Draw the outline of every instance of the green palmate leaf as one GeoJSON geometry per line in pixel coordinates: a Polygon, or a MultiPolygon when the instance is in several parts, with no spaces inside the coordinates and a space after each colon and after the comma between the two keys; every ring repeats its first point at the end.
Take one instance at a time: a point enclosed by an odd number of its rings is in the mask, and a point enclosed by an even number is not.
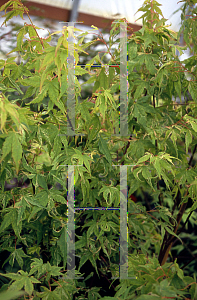
{"type": "Polygon", "coordinates": [[[60,93],[59,98],[61,98],[63,94],[67,91],[68,86],[67,79],[67,74],[63,73],[61,78],[60,93]]]}
{"type": "Polygon", "coordinates": [[[39,87],[40,85],[40,77],[39,75],[36,75],[29,77],[25,79],[21,80],[21,82],[24,86],[39,87]]]}
{"type": "Polygon", "coordinates": [[[129,42],[128,51],[129,56],[130,60],[134,59],[137,55],[137,46],[136,42],[131,40],[131,42],[129,42]]]}
{"type": "Polygon", "coordinates": [[[159,300],[162,298],[158,295],[150,293],[152,294],[150,295],[142,295],[137,298],[139,300],[159,300]]]}
{"type": "Polygon", "coordinates": [[[109,80],[106,74],[105,73],[105,68],[102,68],[98,77],[98,79],[100,82],[100,86],[104,88],[105,89],[107,89],[109,86],[109,80]]]}
{"type": "Polygon", "coordinates": [[[12,148],[13,133],[11,132],[9,132],[7,137],[3,145],[3,149],[2,150],[3,154],[1,158],[1,163],[5,157],[11,152],[12,148]]]}
{"type": "Polygon", "coordinates": [[[4,106],[2,102],[0,102],[1,111],[0,112],[1,127],[1,131],[5,126],[5,125],[7,118],[7,112],[3,106],[4,106]]]}
{"type": "Polygon", "coordinates": [[[19,127],[20,122],[19,118],[19,114],[17,109],[18,109],[17,105],[10,103],[8,99],[3,95],[1,95],[0,98],[1,117],[3,124],[3,126],[1,123],[1,127],[4,126],[4,125],[6,121],[8,113],[9,114],[14,123],[19,127]]]}
{"type": "Polygon", "coordinates": [[[19,290],[23,288],[24,286],[25,292],[27,292],[30,296],[32,293],[34,288],[33,287],[33,283],[40,283],[40,281],[33,277],[29,277],[28,273],[21,270],[18,274],[9,273],[7,274],[2,274],[6,277],[11,278],[9,279],[15,280],[14,283],[12,283],[10,287],[10,291],[13,290],[19,290]]]}
{"type": "Polygon", "coordinates": [[[139,164],[143,162],[148,161],[148,159],[152,156],[149,152],[149,154],[147,154],[142,157],[138,160],[137,164],[139,164]]]}
{"type": "Polygon", "coordinates": [[[156,73],[156,69],[154,64],[153,61],[152,57],[151,57],[147,55],[145,58],[145,63],[147,68],[151,75],[154,75],[156,73]]]}
{"type": "Polygon", "coordinates": [[[41,259],[36,258],[32,259],[34,261],[31,264],[31,269],[29,273],[29,275],[36,274],[34,273],[38,272],[37,275],[39,277],[45,273],[46,271],[46,264],[43,264],[43,260],[41,259]]]}
{"type": "Polygon", "coordinates": [[[99,149],[102,154],[104,154],[105,159],[109,162],[110,166],[112,162],[110,151],[109,153],[109,151],[108,146],[106,142],[102,137],[100,134],[99,143],[99,149]]]}
{"type": "Polygon", "coordinates": [[[36,174],[36,170],[29,165],[28,165],[24,156],[22,158],[22,163],[24,168],[31,173],[36,174]]]}
{"type": "Polygon", "coordinates": [[[11,83],[17,90],[20,94],[23,94],[22,90],[20,88],[11,77],[8,76],[8,78],[11,83]]]}
{"type": "Polygon", "coordinates": [[[101,64],[101,62],[99,54],[98,54],[86,63],[86,67],[90,70],[91,65],[95,64],[93,63],[95,62],[99,64],[101,64]]]}
{"type": "Polygon", "coordinates": [[[178,133],[177,135],[174,130],[171,135],[171,138],[173,142],[174,148],[175,148],[177,157],[178,157],[178,151],[176,142],[178,137],[178,133]]]}
{"type": "Polygon", "coordinates": [[[11,257],[12,256],[10,260],[12,260],[11,266],[12,265],[13,267],[14,261],[15,260],[16,260],[21,268],[23,268],[23,263],[24,265],[23,258],[27,257],[29,256],[25,254],[22,248],[18,248],[20,249],[15,249],[13,253],[12,251],[11,257]]]}
{"type": "Polygon", "coordinates": [[[191,125],[194,131],[197,132],[197,123],[191,122],[191,125]]]}
{"type": "Polygon", "coordinates": [[[100,97],[101,101],[101,104],[99,105],[99,109],[103,117],[104,122],[105,120],[105,114],[107,110],[107,107],[104,96],[101,95],[100,97]]]}
{"type": "Polygon", "coordinates": [[[31,104],[43,102],[41,101],[46,97],[47,93],[48,86],[44,86],[41,92],[39,92],[39,94],[35,97],[37,98],[34,98],[31,102],[31,104]]]}
{"type": "Polygon", "coordinates": [[[52,291],[49,289],[45,287],[43,287],[44,293],[43,291],[41,295],[43,299],[57,300],[61,300],[61,298],[56,290],[52,291]]]}
{"type": "Polygon", "coordinates": [[[19,32],[17,36],[17,47],[20,52],[22,49],[24,35],[26,34],[26,28],[24,27],[22,27],[19,32]]]}
{"type": "Polygon", "coordinates": [[[151,173],[149,169],[147,167],[143,167],[142,170],[142,176],[147,180],[148,180],[149,185],[154,189],[152,185],[151,179],[152,177],[151,178],[151,173]]]}
{"type": "Polygon", "coordinates": [[[185,140],[186,149],[186,153],[188,153],[188,149],[190,144],[191,144],[192,140],[192,136],[191,131],[187,131],[186,133],[185,140]]]}
{"type": "Polygon", "coordinates": [[[108,206],[109,204],[109,207],[112,203],[114,199],[115,200],[117,196],[117,189],[113,187],[107,186],[103,186],[100,190],[98,194],[99,196],[103,191],[103,196],[105,199],[107,203],[108,206]],[[108,200],[108,194],[109,196],[109,203],[108,200]]]}
{"type": "Polygon", "coordinates": [[[12,291],[8,290],[0,293],[0,298],[6,300],[11,300],[19,298],[17,297],[21,297],[26,293],[23,291],[12,291]]]}
{"type": "Polygon", "coordinates": [[[67,200],[62,196],[60,192],[52,189],[51,191],[50,189],[50,197],[55,201],[63,204],[67,204],[67,200]]]}
{"type": "Polygon", "coordinates": [[[25,201],[24,196],[20,202],[19,200],[18,207],[19,205],[18,213],[17,222],[17,226],[19,226],[19,224],[22,220],[22,219],[24,216],[26,209],[30,208],[30,205],[25,201]]]}
{"type": "Polygon", "coordinates": [[[15,132],[9,132],[9,134],[5,141],[3,145],[3,154],[1,158],[1,162],[12,150],[12,156],[16,166],[16,170],[18,174],[19,167],[19,163],[22,157],[22,148],[21,144],[19,140],[19,134],[15,132]]]}
{"type": "Polygon", "coordinates": [[[17,222],[18,218],[18,214],[17,210],[13,208],[10,212],[5,215],[2,223],[1,224],[0,228],[0,232],[5,230],[6,229],[12,224],[12,228],[14,231],[16,235],[16,236],[20,238],[20,233],[22,229],[22,223],[18,224],[17,222]]]}
{"type": "Polygon", "coordinates": [[[182,241],[179,236],[178,236],[167,226],[165,226],[165,228],[167,231],[169,233],[176,237],[182,242],[182,241]]]}
{"type": "Polygon", "coordinates": [[[46,182],[45,177],[39,174],[37,174],[37,178],[36,181],[37,179],[37,184],[47,191],[48,189],[47,183],[46,182]]]}
{"type": "Polygon", "coordinates": [[[175,89],[179,97],[180,100],[181,98],[181,83],[179,80],[174,82],[175,89]]]}
{"type": "Polygon", "coordinates": [[[95,269],[99,277],[98,269],[97,268],[95,259],[93,255],[89,250],[87,253],[87,254],[84,255],[80,260],[80,262],[78,270],[80,270],[80,268],[84,265],[87,260],[90,260],[91,263],[95,269]]]}
{"type": "Polygon", "coordinates": [[[42,209],[46,207],[48,203],[48,195],[46,191],[42,191],[39,193],[34,197],[30,197],[26,196],[24,197],[26,201],[34,206],[39,207],[37,208],[41,208],[39,210],[36,210],[39,211],[41,209],[42,209]]]}
{"type": "Polygon", "coordinates": [[[52,49],[54,48],[50,49],[50,52],[46,51],[48,52],[44,57],[42,64],[40,68],[40,71],[50,64],[54,61],[55,57],[54,49],[52,49]]]}
{"type": "Polygon", "coordinates": [[[112,105],[113,109],[116,110],[116,104],[113,97],[112,96],[109,90],[105,90],[104,92],[106,103],[108,99],[109,103],[110,101],[110,105],[112,105]]]}
{"type": "Polygon", "coordinates": [[[109,83],[110,85],[113,81],[115,74],[115,68],[113,67],[109,67],[109,83]]]}
{"type": "Polygon", "coordinates": [[[154,166],[157,172],[159,178],[161,178],[162,171],[160,161],[158,158],[156,158],[154,164],[154,166]]]}
{"type": "Polygon", "coordinates": [[[0,229],[0,233],[4,231],[8,226],[9,228],[10,223],[11,224],[15,214],[14,210],[13,208],[10,212],[5,215],[1,224],[0,229]]]}
{"type": "Polygon", "coordinates": [[[12,156],[16,165],[17,174],[19,169],[19,164],[22,157],[22,149],[21,142],[19,140],[19,135],[16,133],[14,133],[12,143],[12,156]]]}
{"type": "Polygon", "coordinates": [[[83,256],[80,260],[80,262],[78,270],[80,270],[80,269],[85,263],[89,258],[90,254],[90,253],[85,254],[87,255],[83,255],[83,256]]]}
{"type": "Polygon", "coordinates": [[[134,95],[134,100],[139,99],[137,98],[141,97],[142,94],[144,90],[145,85],[144,87],[144,82],[143,82],[139,85],[138,85],[134,95]]]}
{"type": "Polygon", "coordinates": [[[91,171],[90,170],[90,165],[89,161],[92,161],[90,157],[87,155],[83,155],[83,158],[84,164],[88,170],[90,174],[91,171]]]}
{"type": "Polygon", "coordinates": [[[59,246],[61,253],[62,258],[63,256],[63,265],[65,268],[67,261],[67,231],[65,226],[64,226],[61,231],[61,233],[60,237],[57,242],[57,245],[59,246]]]}
{"type": "Polygon", "coordinates": [[[86,70],[78,66],[76,66],[74,70],[76,71],[74,71],[75,75],[81,75],[90,73],[86,70]]]}
{"type": "Polygon", "coordinates": [[[23,100],[27,98],[30,98],[33,94],[34,96],[35,91],[36,93],[36,88],[31,86],[29,86],[24,97],[21,99],[23,100]]]}
{"type": "Polygon", "coordinates": [[[197,87],[196,82],[193,82],[191,80],[188,86],[188,90],[191,95],[193,100],[196,102],[197,102],[197,87]]]}
{"type": "Polygon", "coordinates": [[[100,128],[100,123],[99,119],[97,115],[96,115],[91,119],[90,120],[88,124],[87,123],[88,133],[88,142],[87,147],[97,135],[100,130],[101,126],[100,128]],[[93,126],[93,128],[91,128],[89,127],[93,126]]]}

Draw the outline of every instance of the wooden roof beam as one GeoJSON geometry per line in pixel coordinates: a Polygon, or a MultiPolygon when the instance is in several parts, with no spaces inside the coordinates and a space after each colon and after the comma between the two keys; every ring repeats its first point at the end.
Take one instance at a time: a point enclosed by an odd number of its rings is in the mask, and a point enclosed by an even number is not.
{"type": "MultiPolygon", "coordinates": [[[[29,14],[34,16],[38,16],[44,18],[48,18],[53,20],[60,21],[68,22],[70,18],[71,10],[66,9],[61,7],[52,6],[47,4],[39,3],[31,1],[24,1],[24,5],[29,9],[29,14]]],[[[105,29],[108,33],[109,32],[111,28],[111,23],[115,20],[112,18],[105,18],[101,16],[97,16],[79,12],[78,15],[78,20],[79,22],[83,22],[82,25],[90,26],[93,25],[101,29],[105,29]]],[[[133,32],[140,30],[142,26],[135,24],[128,23],[128,27],[129,27],[133,28],[133,32]]],[[[1,6],[7,2],[7,0],[0,0],[0,6],[1,6]]],[[[131,34],[132,30],[128,29],[128,33],[131,34]]]]}

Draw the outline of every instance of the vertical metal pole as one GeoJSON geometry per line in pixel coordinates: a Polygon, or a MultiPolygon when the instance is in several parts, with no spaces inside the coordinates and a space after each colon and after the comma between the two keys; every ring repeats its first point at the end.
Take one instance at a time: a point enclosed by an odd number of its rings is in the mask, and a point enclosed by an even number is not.
{"type": "MultiPolygon", "coordinates": [[[[72,31],[67,33],[69,34],[67,41],[68,39],[68,56],[67,60],[69,73],[68,71],[68,89],[67,94],[68,92],[67,99],[67,115],[68,119],[67,128],[67,135],[71,136],[75,136],[75,88],[74,83],[75,79],[74,72],[75,67],[74,48],[74,37],[73,39],[74,34],[74,30],[70,30],[72,31]]],[[[74,29],[74,22],[69,22],[69,26],[74,29]]]]}
{"type": "Polygon", "coordinates": [[[81,0],[74,0],[72,9],[70,17],[69,22],[76,22],[78,17],[78,9],[80,1],[81,0]]]}
{"type": "Polygon", "coordinates": [[[70,279],[74,279],[75,275],[75,231],[74,212],[74,165],[69,165],[68,168],[68,193],[67,198],[68,214],[67,233],[67,277],[70,279]]]}
{"type": "MultiPolygon", "coordinates": [[[[120,269],[119,267],[120,273],[120,278],[123,279],[128,279],[128,242],[127,237],[128,239],[127,219],[127,203],[128,199],[121,193],[120,194],[120,269]]],[[[125,190],[127,191],[127,166],[121,164],[120,169],[120,191],[125,190]]]]}
{"type": "Polygon", "coordinates": [[[120,23],[120,121],[119,125],[120,129],[119,131],[119,128],[115,128],[116,133],[112,135],[121,136],[128,136],[128,92],[127,65],[127,23],[125,22],[117,22],[120,23]]]}

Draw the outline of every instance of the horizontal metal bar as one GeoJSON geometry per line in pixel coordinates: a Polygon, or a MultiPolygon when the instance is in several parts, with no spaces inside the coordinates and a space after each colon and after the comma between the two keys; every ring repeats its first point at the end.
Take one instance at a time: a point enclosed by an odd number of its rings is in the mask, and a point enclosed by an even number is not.
{"type": "Polygon", "coordinates": [[[120,208],[116,208],[110,207],[111,208],[103,207],[94,208],[92,207],[87,207],[79,208],[81,207],[77,207],[73,209],[78,210],[120,210],[120,208]]]}

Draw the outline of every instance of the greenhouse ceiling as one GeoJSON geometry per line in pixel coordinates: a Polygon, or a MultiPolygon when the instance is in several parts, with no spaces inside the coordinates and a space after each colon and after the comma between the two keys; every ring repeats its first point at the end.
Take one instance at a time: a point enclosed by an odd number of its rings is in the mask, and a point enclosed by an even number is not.
{"type": "MultiPolygon", "coordinates": [[[[126,18],[130,24],[134,31],[139,30],[142,24],[141,20],[135,21],[140,17],[140,13],[135,14],[142,5],[144,0],[98,0],[55,0],[35,0],[31,1],[24,1],[24,3],[28,8],[31,15],[39,16],[59,21],[63,21],[68,22],[73,8],[73,4],[77,1],[78,2],[78,16],[77,21],[82,22],[84,25],[89,26],[93,25],[99,28],[104,28],[109,30],[111,26],[111,22],[115,19],[122,18],[126,18]]],[[[175,31],[178,31],[180,26],[180,17],[181,11],[179,10],[176,14],[172,14],[181,7],[182,3],[180,3],[176,0],[157,0],[162,5],[161,9],[165,18],[169,19],[168,24],[171,24],[170,28],[175,31]]],[[[0,0],[0,5],[2,5],[8,1],[6,0],[0,0]]]]}

